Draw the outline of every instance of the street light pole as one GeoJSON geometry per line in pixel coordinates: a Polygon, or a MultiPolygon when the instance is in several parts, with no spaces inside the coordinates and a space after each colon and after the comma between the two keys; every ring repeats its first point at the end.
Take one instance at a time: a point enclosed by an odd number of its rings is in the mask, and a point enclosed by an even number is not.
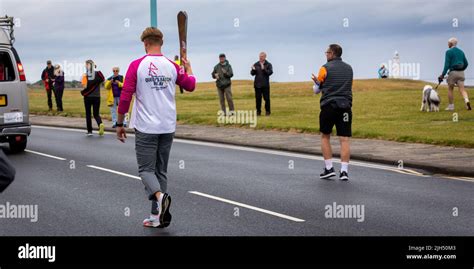
{"type": "Polygon", "coordinates": [[[150,0],[150,12],[151,26],[153,27],[157,27],[157,0],[150,0]]]}

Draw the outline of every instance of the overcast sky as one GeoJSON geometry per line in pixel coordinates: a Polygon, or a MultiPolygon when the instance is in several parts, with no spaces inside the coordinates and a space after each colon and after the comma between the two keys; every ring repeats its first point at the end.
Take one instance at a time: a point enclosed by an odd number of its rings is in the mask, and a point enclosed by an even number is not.
{"type": "MultiPolygon", "coordinates": [[[[399,51],[401,63],[412,64],[414,68],[410,76],[433,81],[441,73],[448,39],[453,36],[459,39],[459,47],[464,50],[471,64],[466,73],[467,78],[474,79],[474,0],[452,0],[448,1],[402,0],[323,1],[315,0],[290,1],[276,0],[267,1],[237,0],[222,1],[212,0],[178,0],[170,1],[158,0],[158,26],[163,31],[165,40],[163,53],[171,59],[178,51],[178,41],[176,15],[179,10],[186,10],[189,16],[188,35],[188,55],[199,81],[210,81],[212,68],[217,62],[219,53],[224,52],[234,69],[235,79],[250,79],[249,71],[251,64],[257,60],[259,51],[266,51],[274,69],[273,81],[309,81],[311,72],[316,72],[325,61],[324,51],[329,43],[339,43],[343,48],[343,60],[352,65],[356,78],[372,78],[377,76],[377,68],[383,63],[389,63],[395,51],[399,51]],[[418,65],[421,73],[415,72],[418,65]]],[[[144,51],[139,37],[144,28],[150,25],[149,0],[45,0],[41,1],[23,0],[0,0],[0,13],[17,18],[15,46],[20,54],[29,81],[37,81],[46,61],[50,59],[66,68],[67,80],[75,79],[81,74],[84,60],[93,59],[105,75],[110,75],[112,66],[118,65],[124,74],[129,62],[143,55],[144,51]]]]}

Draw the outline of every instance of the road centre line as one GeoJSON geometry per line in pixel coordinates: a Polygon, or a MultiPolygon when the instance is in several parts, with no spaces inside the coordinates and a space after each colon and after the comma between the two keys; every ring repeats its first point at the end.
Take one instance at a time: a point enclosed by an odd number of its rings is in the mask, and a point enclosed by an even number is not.
{"type": "Polygon", "coordinates": [[[135,179],[141,180],[141,178],[137,176],[136,176],[121,172],[110,169],[97,166],[93,165],[87,165],[87,167],[103,171],[119,175],[135,179]]]}
{"type": "Polygon", "coordinates": [[[204,197],[222,202],[230,204],[249,209],[263,213],[278,217],[296,222],[305,222],[305,220],[297,218],[283,214],[268,210],[253,206],[238,202],[223,198],[207,194],[201,192],[193,191],[189,191],[189,193],[203,197],[204,197]]]}
{"type": "MultiPolygon", "coordinates": [[[[211,199],[234,205],[267,214],[271,215],[285,219],[297,222],[304,222],[305,220],[293,217],[283,214],[268,210],[257,207],[242,203],[223,198],[207,194],[200,192],[193,191],[189,191],[189,193],[197,195],[211,199]]],[[[135,176],[121,172],[110,169],[105,168],[92,165],[87,165],[87,167],[107,172],[127,177],[136,179],[141,180],[141,177],[135,176]]]]}
{"type": "Polygon", "coordinates": [[[26,152],[38,155],[45,157],[51,158],[54,159],[63,161],[67,160],[67,159],[60,157],[48,154],[35,151],[27,149],[25,149],[25,153],[26,152]]]}

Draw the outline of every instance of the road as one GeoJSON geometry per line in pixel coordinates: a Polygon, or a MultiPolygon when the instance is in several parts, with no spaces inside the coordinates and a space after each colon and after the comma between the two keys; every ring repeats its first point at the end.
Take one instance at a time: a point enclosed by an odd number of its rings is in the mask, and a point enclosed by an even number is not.
{"type": "Polygon", "coordinates": [[[134,138],[131,134],[125,144],[118,142],[113,134],[88,137],[80,130],[53,128],[34,126],[26,152],[8,156],[18,171],[15,181],[0,197],[0,205],[38,205],[38,219],[36,223],[28,219],[0,218],[0,235],[39,236],[117,235],[122,236],[270,236],[340,236],[447,235],[474,235],[474,182],[401,171],[395,167],[359,162],[350,166],[350,182],[320,180],[318,176],[323,165],[320,157],[300,154],[176,139],[172,149],[169,165],[169,192],[173,198],[171,210],[173,217],[173,223],[166,229],[153,229],[141,227],[142,219],[149,215],[150,203],[146,198],[143,184],[139,181],[134,148],[134,138]],[[326,205],[340,205],[364,206],[364,218],[327,218],[326,205]]]}

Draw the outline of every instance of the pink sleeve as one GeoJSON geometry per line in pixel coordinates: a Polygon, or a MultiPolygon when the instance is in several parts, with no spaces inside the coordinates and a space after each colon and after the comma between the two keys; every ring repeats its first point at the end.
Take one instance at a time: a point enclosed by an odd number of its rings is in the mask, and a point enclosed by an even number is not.
{"type": "Polygon", "coordinates": [[[124,81],[123,87],[121,92],[119,105],[118,108],[118,114],[124,114],[128,113],[131,102],[133,95],[136,91],[137,83],[137,73],[138,67],[140,63],[143,58],[142,58],[132,62],[129,66],[124,81]]]}
{"type": "Polygon", "coordinates": [[[187,91],[191,91],[190,92],[194,91],[196,84],[196,79],[193,75],[189,75],[184,71],[184,67],[178,65],[174,62],[168,59],[175,67],[177,72],[177,77],[176,84],[180,86],[187,91]]]}

